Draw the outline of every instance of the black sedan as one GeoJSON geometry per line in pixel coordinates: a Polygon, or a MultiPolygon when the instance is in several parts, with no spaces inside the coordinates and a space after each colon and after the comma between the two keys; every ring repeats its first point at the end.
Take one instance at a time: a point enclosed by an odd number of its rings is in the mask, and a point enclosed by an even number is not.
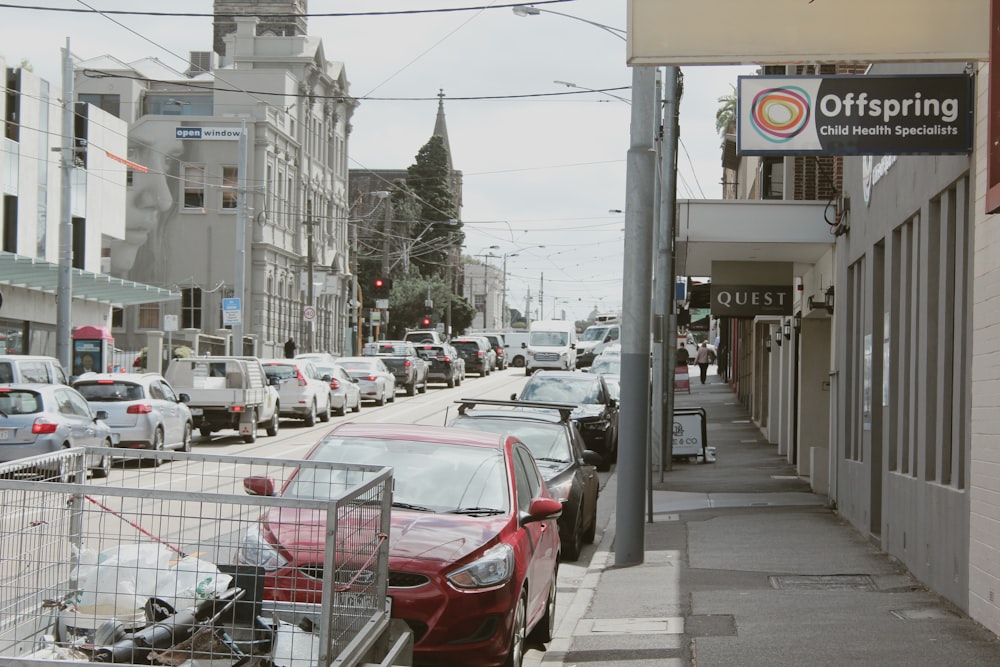
{"type": "Polygon", "coordinates": [[[527,445],[536,461],[550,494],[563,503],[563,511],[558,520],[563,559],[570,561],[578,560],[583,544],[593,544],[596,532],[599,483],[595,468],[601,463],[600,455],[586,448],[576,425],[570,416],[576,405],[473,399],[461,399],[459,403],[459,415],[449,426],[501,434],[511,434],[527,445]]]}
{"type": "Polygon", "coordinates": [[[460,385],[462,380],[462,366],[464,362],[455,348],[446,343],[420,343],[416,345],[418,354],[428,362],[428,382],[441,382],[446,383],[448,387],[454,387],[460,385]]]}
{"type": "Polygon", "coordinates": [[[618,431],[618,402],[613,397],[604,379],[600,374],[560,371],[541,370],[533,374],[527,381],[519,395],[512,396],[514,400],[555,403],[569,403],[576,406],[571,417],[577,424],[588,448],[598,452],[603,460],[599,470],[608,470],[617,457],[618,431]]]}

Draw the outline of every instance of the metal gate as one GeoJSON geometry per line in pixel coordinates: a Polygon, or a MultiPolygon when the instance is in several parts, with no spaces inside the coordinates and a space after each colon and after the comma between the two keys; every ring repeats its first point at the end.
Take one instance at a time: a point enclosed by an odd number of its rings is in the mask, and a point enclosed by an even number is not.
{"type": "Polygon", "coordinates": [[[74,448],[52,455],[28,458],[0,466],[0,662],[9,667],[106,664],[235,665],[354,665],[371,659],[371,645],[388,631],[390,607],[387,596],[389,523],[392,479],[390,468],[306,461],[188,453],[74,448]],[[124,460],[122,476],[86,480],[86,456],[104,452],[124,460]],[[296,544],[269,543],[267,536],[292,538],[296,544]],[[276,560],[267,564],[259,556],[270,547],[276,560]],[[302,582],[312,583],[312,599],[300,590],[302,582]],[[248,495],[249,490],[274,495],[248,495]]]}

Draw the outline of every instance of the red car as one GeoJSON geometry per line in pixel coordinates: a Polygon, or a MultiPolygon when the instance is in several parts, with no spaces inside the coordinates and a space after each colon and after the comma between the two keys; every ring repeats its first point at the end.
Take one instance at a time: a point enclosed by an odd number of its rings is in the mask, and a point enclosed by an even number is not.
{"type": "MultiPolygon", "coordinates": [[[[331,430],[305,456],[311,460],[392,467],[394,488],[389,545],[389,586],[393,616],[404,620],[414,632],[414,658],[417,665],[521,666],[526,641],[548,642],[553,632],[560,544],[557,523],[562,504],[551,497],[528,448],[513,436],[421,425],[346,423],[331,430]]],[[[314,575],[322,570],[323,534],[311,521],[290,522],[274,509],[263,517],[259,534],[250,534],[240,554],[241,562],[266,568],[265,597],[318,604],[322,580],[314,575]]],[[[314,497],[322,485],[317,469],[299,489],[293,475],[278,492],[286,497],[314,497]]],[[[244,482],[249,493],[270,493],[271,481],[250,477],[244,482]]]]}

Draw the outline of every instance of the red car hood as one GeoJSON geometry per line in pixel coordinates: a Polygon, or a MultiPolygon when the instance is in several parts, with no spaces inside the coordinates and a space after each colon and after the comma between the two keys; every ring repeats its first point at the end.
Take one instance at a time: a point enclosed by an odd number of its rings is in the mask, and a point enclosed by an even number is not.
{"type": "MultiPolygon", "coordinates": [[[[472,517],[460,515],[410,511],[396,509],[392,511],[389,547],[389,555],[393,558],[420,559],[456,562],[495,539],[514,518],[510,515],[498,515],[494,517],[472,517]]],[[[265,516],[265,531],[300,564],[322,561],[326,531],[325,512],[287,508],[274,508],[265,516]]],[[[354,527],[350,517],[341,517],[338,534],[356,545],[360,536],[357,531],[372,531],[374,539],[377,527],[354,527]]]]}

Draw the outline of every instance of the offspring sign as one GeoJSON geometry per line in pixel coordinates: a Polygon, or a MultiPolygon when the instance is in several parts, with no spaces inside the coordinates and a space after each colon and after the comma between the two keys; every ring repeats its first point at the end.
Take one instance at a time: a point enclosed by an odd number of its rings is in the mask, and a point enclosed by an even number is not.
{"type": "Polygon", "coordinates": [[[939,154],[964,154],[972,151],[974,96],[973,79],[963,74],[954,75],[783,77],[739,77],[738,122],[737,148],[740,155],[797,154],[856,155],[939,154]]]}

